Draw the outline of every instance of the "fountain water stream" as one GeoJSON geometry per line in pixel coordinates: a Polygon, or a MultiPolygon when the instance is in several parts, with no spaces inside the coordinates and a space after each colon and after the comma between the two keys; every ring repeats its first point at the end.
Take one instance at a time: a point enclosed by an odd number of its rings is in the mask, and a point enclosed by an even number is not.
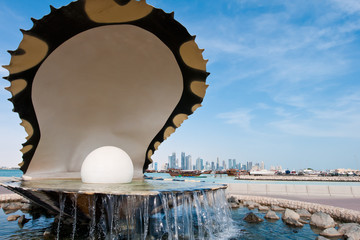
{"type": "Polygon", "coordinates": [[[18,193],[37,200],[39,205],[47,207],[51,211],[58,212],[58,221],[54,229],[54,235],[59,239],[65,238],[76,239],[147,239],[151,237],[157,239],[215,239],[224,238],[223,234],[230,234],[233,227],[225,194],[226,185],[186,182],[179,183],[152,180],[134,181],[129,184],[98,185],[90,184],[85,184],[78,180],[49,180],[45,181],[15,181],[6,183],[6,187],[18,193]]]}

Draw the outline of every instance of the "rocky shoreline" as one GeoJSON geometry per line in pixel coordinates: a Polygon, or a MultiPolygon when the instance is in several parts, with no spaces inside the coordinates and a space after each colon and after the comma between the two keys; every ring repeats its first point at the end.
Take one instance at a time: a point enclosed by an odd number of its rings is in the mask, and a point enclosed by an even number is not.
{"type": "MultiPolygon", "coordinates": [[[[356,219],[358,222],[352,221],[344,221],[344,218],[338,219],[334,218],[329,214],[317,209],[322,206],[310,206],[302,205],[297,202],[287,203],[278,199],[274,199],[254,197],[250,200],[249,196],[241,197],[243,196],[229,196],[228,201],[231,208],[247,207],[250,211],[243,220],[250,223],[255,224],[263,222],[265,219],[271,222],[279,220],[280,218],[276,213],[281,214],[281,217],[284,224],[297,228],[301,228],[306,224],[310,224],[314,232],[320,235],[315,239],[330,239],[342,237],[346,239],[359,240],[360,238],[360,224],[358,223],[360,221],[360,212],[342,212],[344,217],[348,219],[356,219]],[[259,212],[266,212],[264,219],[260,217],[251,210],[257,208],[259,212]],[[310,211],[309,210],[303,207],[308,207],[310,211]]],[[[324,206],[325,209],[332,206],[324,206]]]]}
{"type": "Polygon", "coordinates": [[[360,182],[360,176],[302,176],[290,175],[282,176],[284,175],[263,176],[243,175],[238,176],[234,179],[239,181],[244,180],[251,180],[272,181],[318,181],[337,182],[360,182]]]}
{"type": "Polygon", "coordinates": [[[330,215],[332,217],[337,220],[345,222],[351,222],[360,223],[360,212],[348,209],[336,207],[328,205],[319,204],[300,201],[284,199],[259,196],[240,195],[236,195],[230,194],[232,195],[228,195],[228,198],[233,198],[240,202],[248,201],[252,201],[261,205],[268,206],[277,206],[286,209],[286,208],[295,210],[298,209],[305,209],[311,213],[320,212],[320,211],[330,215]]]}

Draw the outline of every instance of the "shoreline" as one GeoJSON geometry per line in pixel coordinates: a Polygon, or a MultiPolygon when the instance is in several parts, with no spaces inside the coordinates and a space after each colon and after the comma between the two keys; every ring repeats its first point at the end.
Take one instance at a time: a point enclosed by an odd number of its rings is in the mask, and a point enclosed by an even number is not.
{"type": "Polygon", "coordinates": [[[360,182],[360,176],[284,176],[280,175],[268,176],[259,176],[239,175],[241,176],[235,178],[235,180],[239,181],[244,180],[252,180],[257,181],[255,180],[268,181],[309,181],[330,182],[360,182]]]}

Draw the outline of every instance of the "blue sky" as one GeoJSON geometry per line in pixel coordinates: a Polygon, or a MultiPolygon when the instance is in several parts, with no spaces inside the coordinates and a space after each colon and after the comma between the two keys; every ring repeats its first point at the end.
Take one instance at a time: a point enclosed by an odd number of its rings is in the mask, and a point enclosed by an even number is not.
{"type": "MultiPolygon", "coordinates": [[[[167,156],[175,151],[179,157],[182,150],[194,158],[200,157],[207,161],[215,161],[218,156],[222,161],[232,157],[243,163],[264,161],[266,166],[279,165],[292,169],[310,167],[318,169],[349,168],[360,169],[360,2],[356,0],[294,0],[290,1],[224,0],[215,1],[199,0],[147,0],[150,4],[167,12],[175,11],[175,19],[184,25],[192,35],[197,35],[196,40],[200,48],[205,48],[204,57],[209,60],[207,67],[211,74],[208,78],[209,87],[202,107],[193,115],[169,138],[160,147],[153,158],[161,163],[167,161],[167,156]]],[[[25,0],[0,0],[0,62],[2,66],[9,63],[10,55],[5,51],[16,49],[22,38],[19,28],[28,29],[32,26],[31,18],[39,18],[49,13],[50,0],[29,1],[25,0]]],[[[12,105],[6,100],[11,94],[4,90],[0,90],[0,165],[14,166],[21,161],[20,149],[26,135],[16,114],[11,111],[12,105]]],[[[52,5],[59,7],[71,1],[60,0],[52,5]]],[[[7,81],[2,80],[0,84],[1,89],[9,85],[7,81]]],[[[2,77],[8,74],[4,68],[0,72],[2,77]]]]}

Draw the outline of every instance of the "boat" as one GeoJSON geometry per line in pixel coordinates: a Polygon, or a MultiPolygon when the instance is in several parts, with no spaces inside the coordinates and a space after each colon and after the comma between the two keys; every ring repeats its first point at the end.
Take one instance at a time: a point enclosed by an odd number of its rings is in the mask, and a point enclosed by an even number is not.
{"type": "Polygon", "coordinates": [[[176,177],[180,176],[181,177],[197,177],[201,175],[202,173],[201,171],[195,170],[186,170],[174,169],[170,169],[168,172],[171,176],[176,177]]]}
{"type": "Polygon", "coordinates": [[[212,170],[204,170],[206,171],[202,171],[202,174],[211,174],[212,170]]]}
{"type": "Polygon", "coordinates": [[[228,169],[227,171],[226,169],[226,174],[229,176],[236,176],[238,172],[238,169],[228,169]]]}

